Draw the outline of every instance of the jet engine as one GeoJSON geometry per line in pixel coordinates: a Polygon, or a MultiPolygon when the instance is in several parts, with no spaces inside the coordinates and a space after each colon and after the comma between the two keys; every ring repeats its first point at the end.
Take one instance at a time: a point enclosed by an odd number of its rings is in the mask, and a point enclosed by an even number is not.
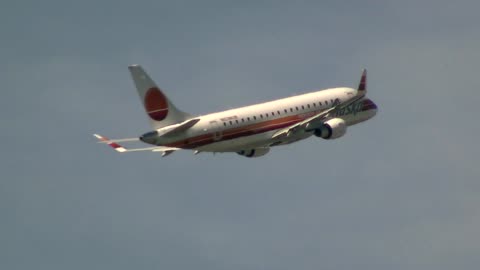
{"type": "Polygon", "coordinates": [[[339,118],[333,118],[333,119],[326,121],[321,127],[314,130],[314,135],[318,137],[320,137],[324,139],[335,139],[341,137],[346,133],[347,127],[347,126],[344,120],[339,118]]]}
{"type": "Polygon", "coordinates": [[[238,154],[247,157],[251,158],[254,157],[259,157],[267,154],[270,150],[270,148],[253,148],[255,149],[243,150],[236,153],[238,154]]]}

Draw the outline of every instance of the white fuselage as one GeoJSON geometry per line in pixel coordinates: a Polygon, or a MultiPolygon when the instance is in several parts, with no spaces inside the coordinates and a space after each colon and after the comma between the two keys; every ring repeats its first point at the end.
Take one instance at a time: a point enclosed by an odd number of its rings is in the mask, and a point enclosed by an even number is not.
{"type": "MultiPolygon", "coordinates": [[[[260,147],[267,147],[291,143],[311,136],[313,132],[304,132],[283,138],[272,139],[272,135],[279,130],[292,125],[312,116],[333,106],[339,102],[344,103],[357,95],[357,89],[344,87],[323,90],[248,106],[196,117],[199,121],[195,125],[181,133],[174,136],[161,136],[147,142],[154,145],[167,146],[197,150],[203,152],[233,152],[260,147]]],[[[349,126],[369,119],[375,115],[377,108],[371,100],[362,99],[337,112],[335,117],[342,118],[349,126]]],[[[157,130],[160,132],[167,127],[157,130]]]]}

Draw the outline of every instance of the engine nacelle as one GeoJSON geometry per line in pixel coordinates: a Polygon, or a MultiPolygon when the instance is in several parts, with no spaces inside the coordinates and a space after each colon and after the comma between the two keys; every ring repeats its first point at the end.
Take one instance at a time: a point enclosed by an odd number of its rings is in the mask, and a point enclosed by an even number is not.
{"type": "Polygon", "coordinates": [[[236,153],[238,154],[247,157],[251,158],[254,157],[259,157],[267,154],[270,150],[270,148],[254,148],[256,149],[243,150],[236,153]]]}
{"type": "Polygon", "coordinates": [[[324,139],[335,139],[341,137],[346,133],[347,127],[347,126],[344,120],[339,118],[335,118],[325,122],[321,127],[314,130],[314,135],[318,137],[320,137],[324,139]]]}

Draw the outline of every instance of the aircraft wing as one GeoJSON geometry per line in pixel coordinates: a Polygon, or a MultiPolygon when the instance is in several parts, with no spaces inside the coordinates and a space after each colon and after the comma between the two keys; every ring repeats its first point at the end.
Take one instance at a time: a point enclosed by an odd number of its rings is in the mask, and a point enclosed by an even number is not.
{"type": "Polygon", "coordinates": [[[180,148],[169,147],[159,146],[150,147],[142,148],[134,148],[128,149],[118,144],[117,142],[126,141],[134,141],[135,138],[112,140],[110,140],[103,136],[96,134],[93,135],[98,139],[100,143],[106,143],[116,151],[121,153],[130,152],[147,151],[158,152],[162,152],[162,156],[166,156],[172,153],[177,150],[180,150],[180,148]]]}
{"type": "Polygon", "coordinates": [[[348,106],[357,101],[365,97],[366,93],[366,70],[364,69],[362,73],[361,79],[358,87],[358,91],[357,95],[350,99],[342,103],[334,104],[334,106],[330,108],[316,114],[302,121],[280,130],[273,135],[272,138],[276,138],[289,135],[296,132],[308,130],[310,127],[315,126],[322,122],[329,119],[333,113],[348,106]]]}

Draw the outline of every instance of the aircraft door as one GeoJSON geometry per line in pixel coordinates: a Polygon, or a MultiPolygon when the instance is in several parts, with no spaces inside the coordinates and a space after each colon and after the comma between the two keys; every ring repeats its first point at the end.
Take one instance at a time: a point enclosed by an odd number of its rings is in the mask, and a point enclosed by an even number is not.
{"type": "Polygon", "coordinates": [[[214,121],[210,121],[211,128],[212,132],[213,139],[214,141],[218,141],[222,139],[223,135],[222,125],[220,121],[216,120],[212,120],[214,121]]]}

